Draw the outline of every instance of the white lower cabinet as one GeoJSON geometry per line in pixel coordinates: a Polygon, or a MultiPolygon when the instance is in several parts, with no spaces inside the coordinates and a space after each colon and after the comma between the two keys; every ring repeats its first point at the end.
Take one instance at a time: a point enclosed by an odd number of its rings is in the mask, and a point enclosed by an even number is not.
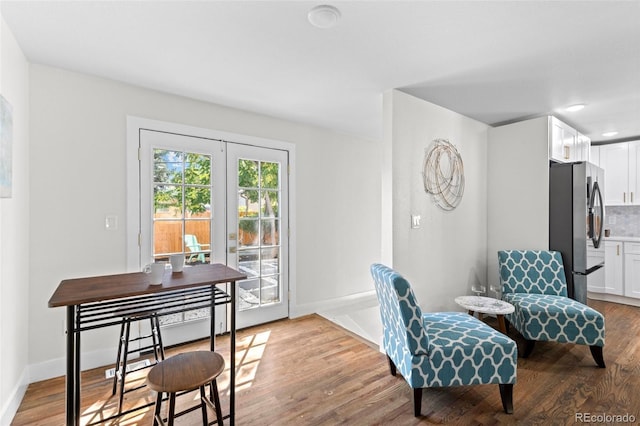
{"type": "MultiPolygon", "coordinates": [[[[624,277],[623,259],[624,249],[623,242],[619,241],[605,241],[605,284],[604,293],[619,295],[623,295],[625,276],[624,277]]],[[[590,290],[592,291],[601,292],[596,289],[590,290]]]]}
{"type": "Polygon", "coordinates": [[[628,297],[640,298],[640,243],[632,243],[626,242],[624,245],[624,268],[625,272],[624,279],[624,295],[628,297]]]}

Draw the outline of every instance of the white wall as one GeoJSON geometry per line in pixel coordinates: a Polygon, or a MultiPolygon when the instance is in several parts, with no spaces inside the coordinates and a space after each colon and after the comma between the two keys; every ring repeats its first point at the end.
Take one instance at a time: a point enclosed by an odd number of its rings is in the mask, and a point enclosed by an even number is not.
{"type": "MultiPolygon", "coordinates": [[[[296,300],[291,301],[293,316],[312,312],[325,301],[372,291],[368,268],[380,255],[380,143],[339,134],[316,128],[148,90],[111,81],[39,65],[31,65],[31,179],[32,183],[30,256],[32,261],[29,333],[30,346],[29,361],[33,366],[32,380],[63,374],[64,346],[63,326],[65,309],[47,309],[48,300],[61,279],[125,271],[126,266],[125,249],[126,239],[125,170],[126,116],[129,115],[289,142],[296,145],[296,193],[291,196],[297,215],[297,263],[296,300]],[[116,214],[120,219],[119,230],[104,231],[105,214],[116,214]]],[[[83,333],[83,354],[88,356],[115,346],[117,330],[113,329],[83,333]]]]}
{"type": "Polygon", "coordinates": [[[12,106],[13,114],[13,147],[12,151],[13,189],[11,198],[0,199],[0,425],[9,424],[26,389],[27,381],[28,339],[28,312],[30,252],[28,247],[29,233],[29,110],[28,63],[3,19],[0,19],[0,92],[12,106]]]}
{"type": "Polygon", "coordinates": [[[390,131],[385,131],[384,152],[392,152],[392,161],[383,168],[383,177],[392,176],[393,266],[410,281],[422,308],[428,311],[460,310],[453,300],[457,296],[470,293],[471,284],[475,282],[486,283],[487,202],[486,197],[487,132],[488,126],[464,116],[398,91],[394,90],[384,94],[385,113],[392,115],[391,119],[385,118],[385,123],[392,126],[390,131]],[[422,165],[425,149],[437,138],[447,139],[457,147],[463,160],[465,177],[465,191],[462,201],[455,210],[448,212],[441,210],[423,190],[422,165]],[[419,229],[410,229],[410,214],[420,214],[423,223],[419,229]]]}
{"type": "Polygon", "coordinates": [[[542,117],[489,129],[488,167],[488,232],[487,255],[489,268],[488,279],[490,283],[499,284],[497,257],[497,251],[507,249],[530,249],[547,250],[549,246],[549,171],[548,117],[542,117]]]}

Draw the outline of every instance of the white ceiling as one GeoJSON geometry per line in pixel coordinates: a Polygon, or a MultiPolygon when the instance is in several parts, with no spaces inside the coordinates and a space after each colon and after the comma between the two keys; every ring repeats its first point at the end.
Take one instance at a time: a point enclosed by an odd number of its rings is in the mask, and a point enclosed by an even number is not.
{"type": "Polygon", "coordinates": [[[329,2],[339,8],[343,16],[336,28],[319,29],[309,25],[306,15],[310,8],[323,2],[291,1],[154,1],[1,1],[2,15],[29,61],[99,76],[166,92],[376,139],[382,138],[382,93],[394,87],[491,125],[552,113],[596,141],[604,141],[603,132],[617,129],[616,140],[640,139],[640,1],[419,1],[329,2]],[[587,108],[577,113],[563,112],[563,107],[584,102],[587,108]]]}

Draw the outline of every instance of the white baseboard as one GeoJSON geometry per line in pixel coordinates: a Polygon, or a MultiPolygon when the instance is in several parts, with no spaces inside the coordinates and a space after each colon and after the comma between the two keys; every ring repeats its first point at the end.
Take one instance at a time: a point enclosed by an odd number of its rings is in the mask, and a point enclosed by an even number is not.
{"type": "Polygon", "coordinates": [[[19,380],[7,401],[2,405],[0,415],[0,425],[5,426],[9,426],[13,420],[28,387],[27,374],[27,366],[20,376],[19,380]]]}
{"type": "MultiPolygon", "coordinates": [[[[66,375],[66,357],[49,360],[36,364],[29,365],[29,383],[32,383],[57,377],[66,375]]],[[[86,370],[103,366],[109,366],[115,363],[115,360],[117,348],[106,349],[88,352],[82,352],[81,357],[81,370],[86,370]]]]}
{"type": "Polygon", "coordinates": [[[588,291],[587,293],[587,297],[595,300],[606,301],[623,304],[640,307],[640,299],[632,298],[623,296],[604,293],[599,293],[588,291]]]}
{"type": "Polygon", "coordinates": [[[369,291],[341,297],[337,298],[304,304],[300,304],[293,306],[291,306],[289,314],[290,318],[294,318],[315,313],[336,309],[341,309],[356,304],[363,303],[367,304],[372,303],[377,303],[377,297],[374,289],[369,291]]]}

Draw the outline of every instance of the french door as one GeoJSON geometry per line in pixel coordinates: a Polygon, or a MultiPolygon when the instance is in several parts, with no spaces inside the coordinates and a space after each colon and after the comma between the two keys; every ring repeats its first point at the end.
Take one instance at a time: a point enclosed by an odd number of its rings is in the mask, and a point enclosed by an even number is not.
{"type": "MultiPolygon", "coordinates": [[[[139,155],[140,179],[140,252],[141,266],[152,261],[165,262],[170,254],[184,254],[186,267],[195,267],[202,263],[223,263],[247,273],[248,279],[237,284],[237,327],[241,328],[288,316],[288,215],[288,197],[287,152],[218,140],[151,130],[141,130],[139,155]]],[[[204,309],[162,318],[164,340],[167,345],[209,336],[209,309],[204,309]]],[[[227,306],[223,305],[216,308],[216,333],[227,332],[227,306]]]]}
{"type": "Polygon", "coordinates": [[[288,244],[288,192],[287,153],[283,151],[238,144],[227,144],[228,193],[227,206],[228,242],[228,265],[234,267],[247,275],[248,279],[239,283],[237,324],[240,328],[288,316],[288,244]]]}

